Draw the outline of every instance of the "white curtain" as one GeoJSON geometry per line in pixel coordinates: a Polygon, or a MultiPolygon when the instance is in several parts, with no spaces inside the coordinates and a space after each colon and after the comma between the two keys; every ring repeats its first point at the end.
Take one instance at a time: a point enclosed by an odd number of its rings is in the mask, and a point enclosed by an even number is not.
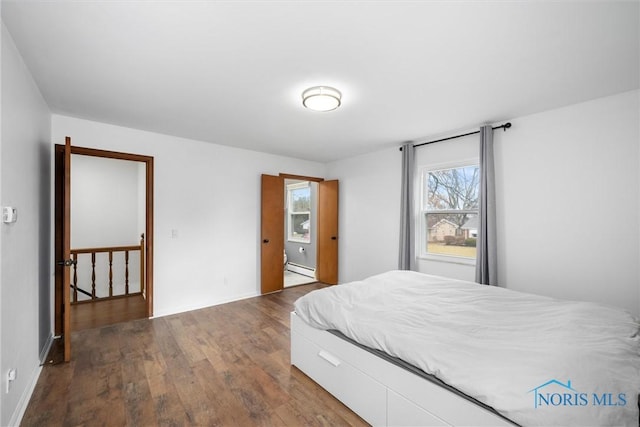
{"type": "Polygon", "coordinates": [[[494,159],[493,150],[493,130],[491,125],[487,125],[480,128],[480,181],[479,224],[477,246],[476,275],[476,282],[481,284],[498,285],[497,274],[496,216],[494,159]]]}
{"type": "Polygon", "coordinates": [[[401,270],[415,270],[416,259],[415,258],[415,224],[413,216],[414,214],[414,154],[415,150],[413,143],[407,142],[402,147],[402,168],[401,207],[399,261],[398,268],[401,270]]]}

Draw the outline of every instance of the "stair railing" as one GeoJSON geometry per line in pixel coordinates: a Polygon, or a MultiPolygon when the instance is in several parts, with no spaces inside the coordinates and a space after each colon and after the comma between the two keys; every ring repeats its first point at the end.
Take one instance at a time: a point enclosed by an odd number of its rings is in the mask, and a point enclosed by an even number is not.
{"type": "Polygon", "coordinates": [[[144,234],[142,234],[139,245],[90,248],[72,249],[71,254],[73,261],[73,275],[71,284],[72,294],[71,303],[90,302],[135,295],[144,295],[145,289],[145,241],[144,234]],[[108,296],[98,296],[96,290],[96,255],[103,253],[108,254],[108,271],[107,276],[108,282],[108,296]],[[90,290],[85,289],[78,284],[78,255],[90,254],[91,270],[90,290]],[[131,252],[139,252],[140,264],[140,291],[130,292],[129,264],[131,252]],[[124,294],[114,293],[114,254],[124,253],[124,294]],[[82,300],[78,300],[78,292],[90,297],[90,299],[82,300]]]}

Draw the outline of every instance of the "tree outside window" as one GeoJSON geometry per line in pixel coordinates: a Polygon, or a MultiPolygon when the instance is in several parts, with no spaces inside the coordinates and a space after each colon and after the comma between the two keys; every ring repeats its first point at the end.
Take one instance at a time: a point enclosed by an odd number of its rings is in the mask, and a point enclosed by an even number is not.
{"type": "Polygon", "coordinates": [[[287,185],[287,192],[288,204],[287,202],[289,220],[288,223],[288,240],[297,242],[310,243],[311,190],[308,182],[303,183],[287,185]]]}
{"type": "Polygon", "coordinates": [[[469,258],[475,258],[478,223],[479,181],[479,165],[466,165],[464,166],[444,169],[426,170],[422,177],[422,204],[421,215],[422,221],[423,245],[421,253],[469,258]]]}

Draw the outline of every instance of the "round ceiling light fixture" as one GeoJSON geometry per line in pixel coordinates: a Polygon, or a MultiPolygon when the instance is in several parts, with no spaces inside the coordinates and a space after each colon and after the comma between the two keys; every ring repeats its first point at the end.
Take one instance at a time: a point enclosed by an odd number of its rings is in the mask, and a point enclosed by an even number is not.
{"type": "Polygon", "coordinates": [[[302,93],[303,105],[311,110],[324,112],[333,110],[341,105],[341,93],[337,89],[326,86],[316,86],[307,89],[302,93]]]}

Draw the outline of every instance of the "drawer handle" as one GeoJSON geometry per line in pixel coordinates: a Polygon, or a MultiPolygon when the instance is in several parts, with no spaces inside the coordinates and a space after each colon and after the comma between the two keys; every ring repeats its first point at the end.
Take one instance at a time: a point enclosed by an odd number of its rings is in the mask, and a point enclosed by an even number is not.
{"type": "Polygon", "coordinates": [[[323,350],[321,350],[318,354],[318,356],[322,358],[329,363],[335,367],[338,367],[341,363],[341,361],[334,356],[327,352],[323,350]]]}

